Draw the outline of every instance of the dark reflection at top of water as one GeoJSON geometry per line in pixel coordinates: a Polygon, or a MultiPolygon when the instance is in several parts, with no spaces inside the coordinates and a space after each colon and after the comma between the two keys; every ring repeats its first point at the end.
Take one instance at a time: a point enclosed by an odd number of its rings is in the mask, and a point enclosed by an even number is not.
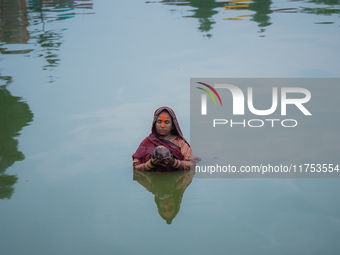
{"type": "Polygon", "coordinates": [[[183,171],[183,170],[171,172],[158,172],[140,171],[134,170],[133,180],[137,181],[140,184],[144,187],[155,196],[155,201],[159,215],[165,220],[167,224],[171,224],[173,219],[176,217],[179,212],[184,192],[189,185],[192,181],[194,174],[194,170],[190,170],[183,171]]]}
{"type": "Polygon", "coordinates": [[[44,57],[48,63],[42,67],[45,70],[51,70],[59,64],[60,60],[58,53],[59,49],[62,43],[63,29],[48,29],[48,23],[72,18],[79,14],[94,14],[90,11],[93,7],[91,0],[30,0],[26,2],[25,0],[14,1],[10,0],[0,0],[0,50],[1,54],[26,54],[35,51],[38,57],[44,57]],[[22,49],[23,47],[17,45],[27,45],[22,49]]]}
{"type": "Polygon", "coordinates": [[[239,15],[227,18],[223,18],[223,20],[242,20],[246,17],[252,17],[252,20],[258,23],[260,27],[265,27],[271,25],[270,21],[269,23],[270,18],[268,14],[273,13],[270,9],[271,1],[269,0],[235,0],[219,2],[214,0],[209,0],[205,1],[199,0],[184,1],[170,0],[164,0],[160,2],[167,5],[188,6],[194,7],[195,9],[189,11],[193,13],[192,15],[183,16],[186,18],[197,18],[200,24],[198,28],[199,32],[204,32],[206,37],[210,37],[213,35],[208,31],[212,30],[214,24],[216,23],[212,17],[219,13],[218,7],[224,11],[238,11],[242,10],[245,11],[249,10],[255,12],[255,14],[249,15],[239,15]]]}
{"type": "MultiPolygon", "coordinates": [[[[305,13],[319,15],[324,15],[328,16],[332,14],[340,14],[340,9],[335,7],[340,5],[339,0],[319,0],[301,1],[304,3],[310,3],[328,5],[324,7],[318,8],[298,6],[293,8],[291,7],[276,8],[278,7],[271,8],[272,2],[271,0],[235,0],[227,1],[205,0],[192,0],[188,1],[178,0],[164,0],[157,2],[167,5],[183,7],[184,6],[190,6],[195,8],[188,11],[193,14],[182,16],[185,18],[197,18],[200,24],[198,28],[199,31],[206,34],[203,36],[212,37],[211,31],[216,22],[212,17],[220,12],[229,17],[223,18],[223,20],[243,20],[249,17],[251,21],[257,22],[261,33],[265,32],[265,28],[271,25],[270,18],[270,14],[275,13],[305,13]],[[235,15],[233,11],[251,11],[250,14],[235,15]]],[[[322,22],[322,24],[333,24],[330,22],[322,22]]],[[[145,3],[157,3],[148,1],[145,3]]],[[[290,0],[287,2],[294,2],[294,0],[290,0]]],[[[281,5],[284,3],[278,3],[281,5]]]]}
{"type": "Polygon", "coordinates": [[[15,138],[19,136],[19,132],[33,120],[33,113],[31,112],[27,103],[22,101],[22,98],[11,95],[11,94],[7,87],[12,82],[12,77],[0,75],[0,79],[5,85],[0,85],[0,199],[9,198],[12,196],[14,190],[13,185],[17,182],[18,178],[14,175],[9,175],[5,174],[6,169],[13,165],[17,161],[25,160],[24,154],[18,150],[18,142],[15,138]]]}
{"type": "MultiPolygon", "coordinates": [[[[36,54],[36,56],[45,58],[47,63],[43,66],[43,70],[51,70],[59,64],[60,60],[58,52],[62,43],[63,33],[63,29],[49,29],[48,24],[52,22],[68,19],[74,17],[78,14],[92,14],[92,10],[93,4],[91,0],[16,0],[0,0],[0,54],[26,54],[32,52],[36,54]]],[[[24,154],[18,150],[18,141],[14,138],[18,137],[21,129],[33,121],[33,115],[27,103],[23,101],[21,97],[13,96],[7,88],[13,80],[11,76],[0,76],[0,182],[0,199],[11,197],[14,191],[13,185],[17,182],[18,178],[14,175],[9,175],[5,174],[6,170],[17,161],[25,160],[24,154]]],[[[51,76],[51,82],[53,82],[53,76],[51,76]]]]}

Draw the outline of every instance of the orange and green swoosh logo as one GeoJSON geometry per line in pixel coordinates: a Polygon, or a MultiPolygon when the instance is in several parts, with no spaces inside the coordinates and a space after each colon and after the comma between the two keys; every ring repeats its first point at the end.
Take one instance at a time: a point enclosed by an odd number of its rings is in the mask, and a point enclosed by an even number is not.
{"type": "MultiPolygon", "coordinates": [[[[222,107],[222,102],[220,97],[216,90],[211,86],[207,84],[200,82],[196,82],[207,87],[215,93],[215,94],[218,98],[221,105],[222,107]]],[[[211,92],[206,89],[198,87],[197,88],[202,90],[206,92],[206,93],[210,95],[210,96],[213,100],[215,104],[216,105],[217,105],[216,101],[214,97],[211,92]]]]}

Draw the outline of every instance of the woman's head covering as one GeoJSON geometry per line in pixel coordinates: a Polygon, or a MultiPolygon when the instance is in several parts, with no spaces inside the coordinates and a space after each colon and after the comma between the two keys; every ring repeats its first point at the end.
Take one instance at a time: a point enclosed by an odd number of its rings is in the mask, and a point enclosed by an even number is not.
{"type": "Polygon", "coordinates": [[[169,114],[171,116],[174,127],[173,131],[172,129],[172,134],[179,136],[185,141],[186,141],[182,133],[177,120],[176,116],[174,112],[171,108],[167,107],[161,107],[157,109],[154,114],[154,117],[152,125],[152,132],[157,138],[158,136],[158,134],[155,127],[155,124],[160,113],[164,111],[167,111],[169,114]]]}

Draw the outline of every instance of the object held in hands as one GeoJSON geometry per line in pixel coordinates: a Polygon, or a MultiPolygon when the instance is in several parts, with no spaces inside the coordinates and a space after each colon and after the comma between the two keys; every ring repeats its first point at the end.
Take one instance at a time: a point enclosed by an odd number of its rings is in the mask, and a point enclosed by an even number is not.
{"type": "Polygon", "coordinates": [[[168,148],[164,146],[158,146],[158,148],[157,146],[153,152],[152,151],[151,158],[158,159],[159,161],[163,161],[171,158],[171,154],[168,148]]]}

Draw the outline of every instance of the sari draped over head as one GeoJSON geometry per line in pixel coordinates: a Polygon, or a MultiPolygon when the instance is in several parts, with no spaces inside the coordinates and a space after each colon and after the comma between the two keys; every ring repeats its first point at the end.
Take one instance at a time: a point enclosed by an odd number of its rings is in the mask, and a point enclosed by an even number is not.
{"type": "Polygon", "coordinates": [[[131,157],[136,158],[142,163],[147,162],[150,158],[150,156],[157,146],[164,146],[168,148],[173,156],[177,159],[182,160],[184,159],[180,147],[168,140],[160,138],[156,130],[155,124],[159,115],[163,111],[167,111],[169,114],[171,116],[174,128],[171,132],[176,135],[183,139],[188,145],[190,147],[188,143],[184,138],[178,123],[176,116],[174,112],[171,108],[167,107],[161,107],[156,110],[154,114],[154,118],[152,123],[151,134],[145,139],[143,141],[140,145],[137,150],[131,157]]]}

